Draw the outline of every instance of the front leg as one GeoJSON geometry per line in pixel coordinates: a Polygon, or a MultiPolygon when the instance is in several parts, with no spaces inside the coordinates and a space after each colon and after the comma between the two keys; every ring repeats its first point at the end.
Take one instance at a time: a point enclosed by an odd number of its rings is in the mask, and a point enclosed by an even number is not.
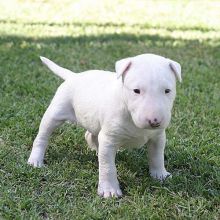
{"type": "Polygon", "coordinates": [[[150,175],[154,178],[159,180],[163,180],[167,177],[172,175],[170,173],[166,171],[164,164],[164,152],[166,140],[166,136],[165,131],[163,133],[158,136],[157,136],[149,141],[148,151],[149,157],[149,165],[150,175]]]}
{"type": "Polygon", "coordinates": [[[100,133],[98,137],[99,145],[98,151],[99,169],[99,175],[98,194],[101,196],[105,198],[112,197],[118,197],[122,196],[122,193],[120,189],[118,180],[117,179],[117,172],[115,164],[116,148],[113,143],[109,140],[107,136],[101,132],[100,133]]]}

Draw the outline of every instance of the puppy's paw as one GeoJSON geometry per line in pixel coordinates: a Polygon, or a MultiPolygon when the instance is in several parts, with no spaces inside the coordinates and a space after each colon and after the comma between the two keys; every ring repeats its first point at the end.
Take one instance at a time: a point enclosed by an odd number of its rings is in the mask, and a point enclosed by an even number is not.
{"type": "Polygon", "coordinates": [[[117,198],[122,196],[122,192],[120,188],[118,183],[114,183],[106,181],[104,182],[99,183],[98,190],[98,195],[102,197],[107,198],[115,197],[117,198]]]}
{"type": "Polygon", "coordinates": [[[172,177],[171,173],[170,173],[165,170],[162,171],[158,170],[160,171],[156,170],[152,170],[151,169],[150,174],[154,179],[160,180],[158,181],[163,181],[168,178],[172,178],[172,177]]]}
{"type": "Polygon", "coordinates": [[[28,160],[28,164],[32,165],[34,167],[38,167],[39,168],[43,166],[44,165],[43,162],[43,158],[35,157],[30,156],[28,160]]]}

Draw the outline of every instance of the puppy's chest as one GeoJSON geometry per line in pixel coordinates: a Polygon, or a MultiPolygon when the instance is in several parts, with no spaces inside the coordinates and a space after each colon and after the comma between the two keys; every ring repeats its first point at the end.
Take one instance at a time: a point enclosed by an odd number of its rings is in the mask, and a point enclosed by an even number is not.
{"type": "Polygon", "coordinates": [[[142,137],[130,137],[128,140],[127,138],[123,140],[122,141],[122,142],[119,148],[125,148],[129,149],[134,148],[139,148],[141,147],[148,142],[149,138],[150,137],[144,136],[142,137]]]}
{"type": "Polygon", "coordinates": [[[115,129],[112,133],[111,131],[110,134],[116,147],[117,145],[119,149],[126,148],[139,148],[143,146],[145,144],[152,138],[157,134],[157,132],[152,130],[138,129],[134,127],[130,126],[125,126],[127,127],[120,127],[119,129],[115,129]]]}
{"type": "Polygon", "coordinates": [[[119,149],[121,148],[125,148],[129,149],[134,148],[139,148],[141,147],[148,142],[153,135],[151,132],[141,132],[139,133],[132,134],[130,133],[124,134],[120,134],[118,137],[118,142],[117,147],[118,145],[119,149]]]}

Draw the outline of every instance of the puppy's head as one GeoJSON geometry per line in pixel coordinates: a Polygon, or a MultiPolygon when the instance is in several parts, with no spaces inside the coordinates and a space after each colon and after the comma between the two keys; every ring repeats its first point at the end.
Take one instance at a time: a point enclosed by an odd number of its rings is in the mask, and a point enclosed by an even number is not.
{"type": "Polygon", "coordinates": [[[176,62],[157,55],[149,54],[144,54],[138,56],[124,59],[117,61],[115,66],[118,79],[122,81],[123,91],[123,95],[129,111],[131,115],[133,121],[136,126],[140,128],[149,129],[162,129],[166,128],[169,124],[171,117],[171,112],[176,94],[176,80],[181,81],[181,68],[180,64],[176,62]]]}

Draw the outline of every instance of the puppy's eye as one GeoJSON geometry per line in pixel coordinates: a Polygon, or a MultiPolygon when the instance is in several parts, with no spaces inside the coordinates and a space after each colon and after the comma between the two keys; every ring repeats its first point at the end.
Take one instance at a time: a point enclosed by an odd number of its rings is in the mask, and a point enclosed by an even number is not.
{"type": "Polygon", "coordinates": [[[140,94],[140,90],[138,89],[134,89],[133,92],[137,94],[140,94]]]}
{"type": "Polygon", "coordinates": [[[169,89],[165,89],[165,94],[167,94],[171,92],[171,90],[169,89]]]}

